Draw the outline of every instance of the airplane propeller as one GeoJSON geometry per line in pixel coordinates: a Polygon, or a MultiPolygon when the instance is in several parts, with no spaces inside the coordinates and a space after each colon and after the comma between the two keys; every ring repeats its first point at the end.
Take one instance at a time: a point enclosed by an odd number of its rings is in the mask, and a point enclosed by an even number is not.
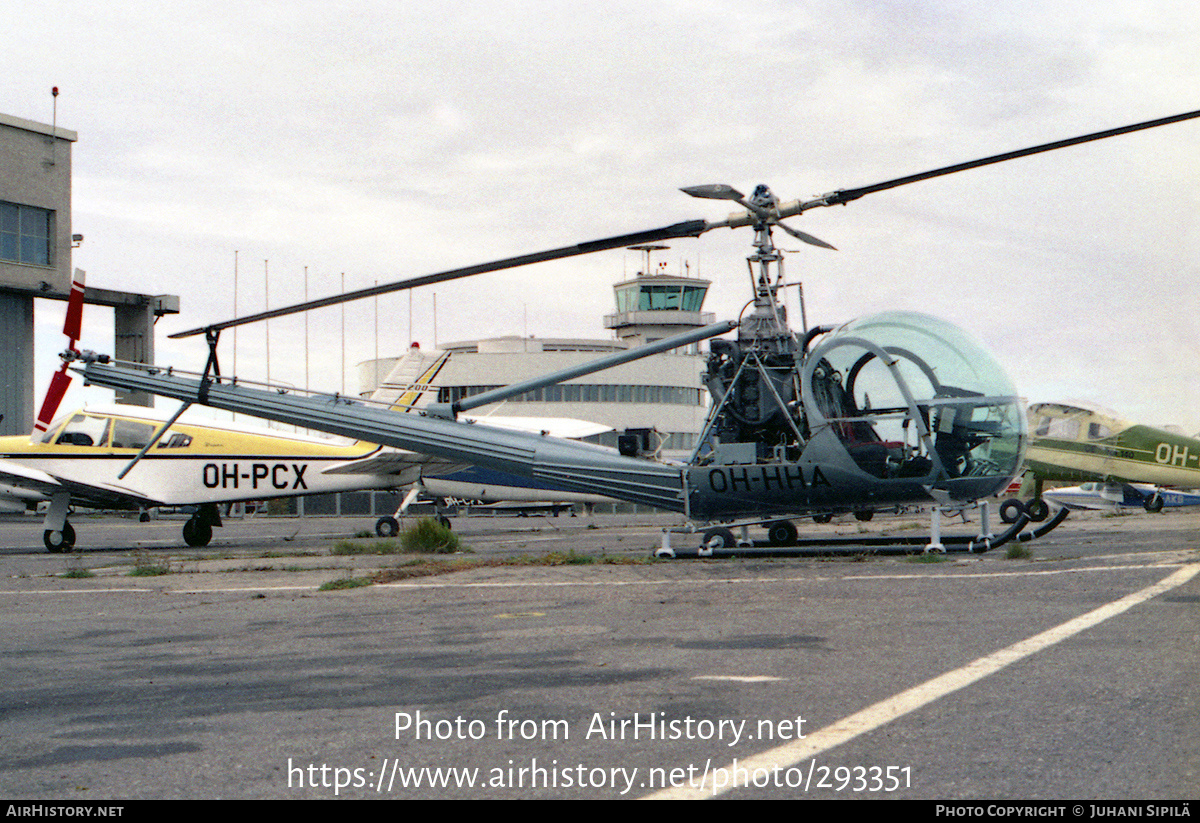
{"type": "Polygon", "coordinates": [[[83,271],[77,271],[71,286],[63,330],[69,341],[68,348],[64,353],[63,363],[59,370],[53,375],[45,397],[37,416],[31,438],[35,440],[46,431],[54,419],[61,402],[72,381],[71,377],[67,372],[70,361],[70,355],[78,354],[77,343],[81,337],[82,314],[85,288],[83,271]]]}

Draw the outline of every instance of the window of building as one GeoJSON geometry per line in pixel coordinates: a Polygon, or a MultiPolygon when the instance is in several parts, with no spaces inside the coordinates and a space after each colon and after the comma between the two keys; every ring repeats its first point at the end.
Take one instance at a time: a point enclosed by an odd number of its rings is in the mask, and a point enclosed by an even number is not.
{"type": "Polygon", "coordinates": [[[0,260],[33,265],[49,266],[51,262],[50,247],[52,212],[44,209],[4,202],[0,202],[0,260]]]}
{"type": "MultiPolygon", "coordinates": [[[[594,384],[581,384],[567,383],[540,388],[509,398],[507,402],[582,402],[671,404],[680,405],[702,405],[701,389],[672,386],[594,384]]],[[[438,389],[438,403],[452,403],[501,387],[497,386],[443,386],[438,389]]]]}
{"type": "Polygon", "coordinates": [[[641,283],[616,289],[617,312],[671,310],[700,311],[707,290],[707,286],[699,286],[675,284],[652,284],[641,283]]]}

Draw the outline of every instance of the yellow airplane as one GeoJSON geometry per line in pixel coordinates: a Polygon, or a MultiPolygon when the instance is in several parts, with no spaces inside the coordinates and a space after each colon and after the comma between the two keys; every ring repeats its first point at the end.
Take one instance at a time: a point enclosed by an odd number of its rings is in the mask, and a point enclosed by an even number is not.
{"type": "MultiPolygon", "coordinates": [[[[206,546],[221,520],[218,504],[347,491],[409,487],[420,491],[420,479],[453,474],[465,465],[418,453],[345,438],[315,437],[211,420],[199,422],[137,406],[121,405],[83,409],[52,419],[72,379],[62,370],[56,373],[39,414],[33,436],[0,436],[0,510],[18,511],[48,502],[43,535],[45,547],[55,553],[70,551],[76,543],[75,528],[67,521],[71,506],[138,511],[161,506],[199,506],[183,527],[183,538],[190,547],[206,546]]],[[[415,346],[408,360],[409,373],[402,384],[390,383],[372,399],[400,412],[416,408],[450,355],[444,351],[421,356],[415,346]]],[[[581,421],[540,418],[492,418],[491,423],[525,431],[541,431],[581,438],[609,428],[581,421]]],[[[75,283],[64,330],[74,351],[78,335],[83,283],[75,283]]]]}
{"type": "MultiPolygon", "coordinates": [[[[143,510],[154,507],[198,505],[198,510],[183,526],[183,538],[190,547],[209,544],[213,527],[222,525],[217,504],[354,490],[397,488],[414,484],[424,473],[435,474],[458,470],[462,465],[408,451],[344,439],[326,439],[215,421],[193,422],[180,417],[186,406],[168,418],[147,408],[127,405],[80,410],[55,420],[55,413],[72,380],[63,368],[54,374],[31,436],[0,436],[0,510],[22,510],[48,501],[43,540],[49,552],[71,551],[77,536],[68,518],[71,505],[110,509],[143,510]]],[[[424,361],[415,381],[394,391],[387,404],[394,410],[412,409],[445,362],[447,355],[424,361]]],[[[72,351],[77,351],[85,287],[79,276],[73,284],[63,329],[72,351]]]]}
{"type": "Polygon", "coordinates": [[[412,485],[422,474],[452,471],[458,466],[423,455],[361,442],[338,441],[220,422],[174,422],[127,474],[120,476],[168,418],[141,407],[83,408],[49,424],[46,434],[32,444],[26,436],[0,437],[0,499],[11,509],[49,501],[43,540],[49,552],[71,551],[76,532],[67,519],[70,506],[134,510],[165,506],[199,505],[199,509],[183,526],[183,538],[189,546],[206,546],[212,538],[212,527],[222,525],[217,504],[353,490],[394,488],[412,485]]]}

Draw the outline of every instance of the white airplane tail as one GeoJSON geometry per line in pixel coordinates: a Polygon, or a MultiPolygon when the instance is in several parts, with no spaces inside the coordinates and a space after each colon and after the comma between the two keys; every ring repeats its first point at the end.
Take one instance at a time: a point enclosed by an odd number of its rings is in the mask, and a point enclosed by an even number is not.
{"type": "Polygon", "coordinates": [[[450,352],[435,350],[426,353],[414,344],[392,369],[371,395],[371,401],[386,403],[393,411],[406,411],[425,406],[436,400],[437,389],[432,384],[438,373],[450,357],[450,352]]]}

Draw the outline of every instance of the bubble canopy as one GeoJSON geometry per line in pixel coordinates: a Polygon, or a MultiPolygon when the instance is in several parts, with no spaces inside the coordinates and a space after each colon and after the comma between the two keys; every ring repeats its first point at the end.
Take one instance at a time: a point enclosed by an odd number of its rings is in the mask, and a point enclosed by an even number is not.
{"type": "Polygon", "coordinates": [[[963,330],[943,320],[919,313],[887,312],[849,322],[823,338],[806,359],[802,385],[805,409],[814,438],[820,432],[832,433],[859,470],[880,479],[917,480],[947,492],[955,499],[973,498],[998,492],[1022,467],[1027,436],[1026,417],[1014,387],[997,362],[963,330]]]}

